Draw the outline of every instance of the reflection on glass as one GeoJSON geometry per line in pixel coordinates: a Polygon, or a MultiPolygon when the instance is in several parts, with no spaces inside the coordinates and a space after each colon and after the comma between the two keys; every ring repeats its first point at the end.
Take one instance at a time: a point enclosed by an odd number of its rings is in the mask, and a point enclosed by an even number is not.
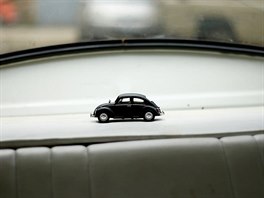
{"type": "Polygon", "coordinates": [[[14,1],[6,0],[0,0],[0,23],[3,24],[8,25],[14,23],[17,19],[17,9],[16,5],[14,1]]]}
{"type": "Polygon", "coordinates": [[[38,47],[52,45],[85,41],[99,40],[145,38],[165,38],[188,39],[194,39],[247,44],[252,45],[263,46],[264,40],[264,20],[264,5],[263,0],[194,0],[83,0],[65,0],[61,1],[47,0],[19,1],[20,0],[0,0],[0,34],[1,38],[0,53],[4,53],[38,47]]]}
{"type": "Polygon", "coordinates": [[[153,37],[162,34],[160,19],[160,8],[157,0],[138,0],[134,1],[128,0],[117,0],[113,1],[99,0],[91,0],[87,1],[84,1],[83,4],[82,14],[80,18],[81,22],[81,40],[96,40],[109,39],[132,38],[138,38],[153,37]]]}
{"type": "Polygon", "coordinates": [[[229,19],[221,15],[217,16],[218,15],[208,15],[210,16],[205,16],[197,22],[197,30],[196,28],[197,35],[197,39],[202,40],[220,41],[225,42],[234,42],[238,41],[237,35],[235,34],[233,25],[229,19]]]}

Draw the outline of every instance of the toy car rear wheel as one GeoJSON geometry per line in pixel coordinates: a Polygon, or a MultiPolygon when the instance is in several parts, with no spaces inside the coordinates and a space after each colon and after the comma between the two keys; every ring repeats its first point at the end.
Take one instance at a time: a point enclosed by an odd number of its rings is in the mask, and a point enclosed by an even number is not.
{"type": "Polygon", "coordinates": [[[144,120],[147,121],[153,121],[155,117],[154,113],[151,111],[146,111],[144,115],[144,120]]]}
{"type": "Polygon", "coordinates": [[[101,123],[105,123],[109,121],[109,114],[106,112],[102,112],[100,113],[99,113],[98,117],[98,121],[101,123]]]}

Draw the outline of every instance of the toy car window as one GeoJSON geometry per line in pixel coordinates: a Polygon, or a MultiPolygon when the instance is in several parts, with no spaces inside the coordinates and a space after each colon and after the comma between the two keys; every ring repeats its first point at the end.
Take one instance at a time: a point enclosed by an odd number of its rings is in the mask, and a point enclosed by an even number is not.
{"type": "Polygon", "coordinates": [[[133,98],[133,103],[139,104],[137,103],[143,104],[144,102],[144,100],[140,98],[133,98]]]}
{"type": "Polygon", "coordinates": [[[131,103],[130,98],[124,98],[120,99],[118,103],[121,103],[123,104],[126,103],[124,104],[131,103]]]}

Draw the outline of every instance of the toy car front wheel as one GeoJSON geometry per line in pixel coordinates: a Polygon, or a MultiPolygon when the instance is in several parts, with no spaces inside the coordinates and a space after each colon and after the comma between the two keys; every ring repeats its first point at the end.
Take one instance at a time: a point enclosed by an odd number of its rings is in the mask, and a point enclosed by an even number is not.
{"type": "Polygon", "coordinates": [[[105,123],[109,121],[109,117],[108,113],[104,112],[101,112],[98,116],[98,121],[102,123],[105,123]]]}
{"type": "Polygon", "coordinates": [[[147,121],[153,121],[155,117],[156,116],[152,113],[154,112],[148,111],[146,111],[144,115],[144,120],[147,121]]]}

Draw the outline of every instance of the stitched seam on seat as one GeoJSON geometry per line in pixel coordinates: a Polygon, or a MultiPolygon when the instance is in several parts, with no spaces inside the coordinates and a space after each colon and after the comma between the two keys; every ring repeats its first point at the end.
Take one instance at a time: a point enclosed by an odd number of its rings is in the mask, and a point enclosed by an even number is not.
{"type": "Polygon", "coordinates": [[[88,176],[87,174],[88,178],[88,190],[89,198],[90,198],[94,197],[92,195],[92,182],[91,175],[90,164],[91,162],[89,158],[89,147],[86,147],[87,157],[86,162],[87,160],[87,172],[88,176]]]}
{"type": "Polygon", "coordinates": [[[224,158],[226,167],[228,174],[230,182],[232,194],[233,197],[236,198],[237,196],[235,192],[234,186],[232,178],[231,171],[228,159],[227,160],[227,156],[224,144],[222,140],[223,139],[218,140],[220,141],[221,149],[223,153],[224,158]]]}
{"type": "Polygon", "coordinates": [[[260,155],[260,160],[263,164],[261,166],[262,174],[263,182],[264,180],[264,154],[261,149],[262,149],[260,144],[258,142],[255,136],[252,137],[253,140],[256,144],[257,149],[260,155]]]}
{"type": "Polygon", "coordinates": [[[260,149],[262,149],[260,143],[259,145],[258,141],[255,136],[253,136],[253,140],[254,140],[256,144],[258,149],[257,149],[259,152],[262,163],[264,164],[264,154],[262,150],[260,149]]]}
{"type": "Polygon", "coordinates": [[[18,173],[17,168],[18,170],[17,165],[17,151],[16,149],[14,156],[14,165],[15,179],[15,194],[16,198],[19,198],[18,187],[18,173]]]}
{"type": "Polygon", "coordinates": [[[49,149],[50,153],[50,157],[49,155],[50,161],[50,173],[51,183],[50,181],[51,185],[51,197],[54,198],[54,187],[53,172],[53,159],[52,155],[53,157],[52,152],[53,154],[52,149],[49,149]]]}
{"type": "Polygon", "coordinates": [[[17,182],[18,184],[17,179],[17,169],[16,171],[17,167],[16,160],[17,151],[15,149],[14,151],[14,171],[15,179],[14,177],[15,181],[15,185],[14,183],[15,187],[15,197],[18,198],[18,195],[17,182]]]}

